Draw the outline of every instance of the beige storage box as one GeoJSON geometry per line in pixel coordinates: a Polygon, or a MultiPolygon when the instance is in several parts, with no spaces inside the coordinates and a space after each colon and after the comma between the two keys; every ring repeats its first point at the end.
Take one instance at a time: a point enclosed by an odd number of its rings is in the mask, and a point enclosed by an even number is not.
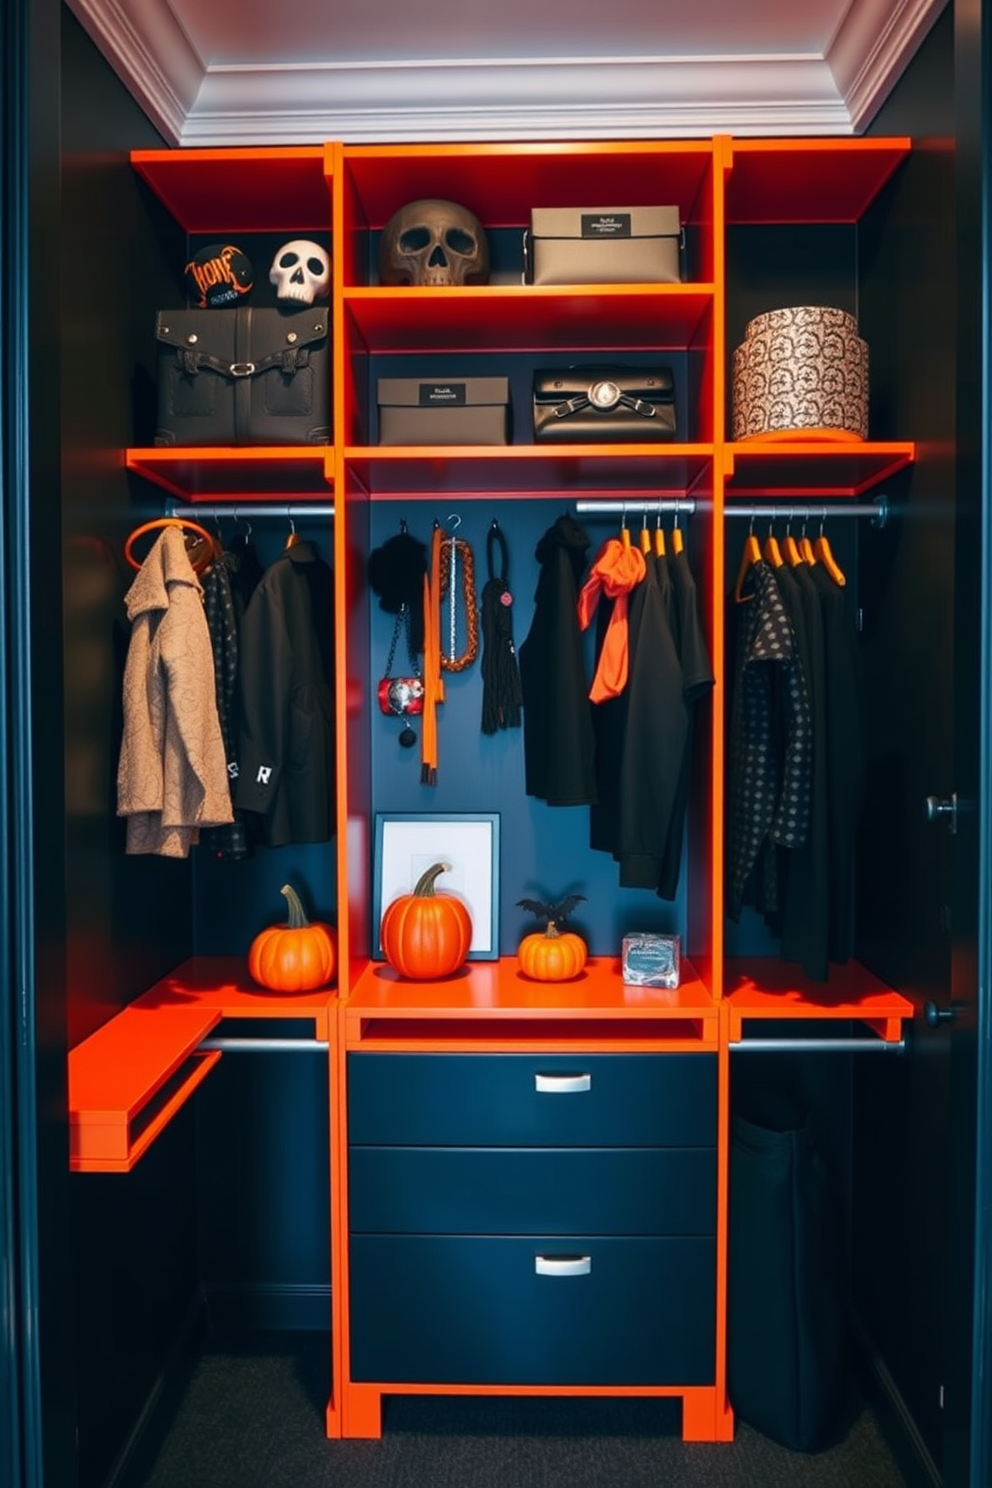
{"type": "Polygon", "coordinates": [[[681,231],[677,206],[653,206],[649,207],[587,208],[533,208],[530,229],[524,235],[524,278],[527,283],[545,286],[594,283],[680,282],[681,231]]]}
{"type": "Polygon", "coordinates": [[[846,312],[833,307],[803,306],[778,309],[750,320],[744,342],[736,348],[733,359],[732,438],[736,441],[759,437],[868,438],[868,347],[858,335],[856,319],[846,312]]]}
{"type": "Polygon", "coordinates": [[[384,445],[433,445],[437,444],[496,445],[508,444],[510,437],[510,398],[508,377],[493,376],[443,379],[380,378],[376,387],[379,412],[379,444],[384,445]]]}

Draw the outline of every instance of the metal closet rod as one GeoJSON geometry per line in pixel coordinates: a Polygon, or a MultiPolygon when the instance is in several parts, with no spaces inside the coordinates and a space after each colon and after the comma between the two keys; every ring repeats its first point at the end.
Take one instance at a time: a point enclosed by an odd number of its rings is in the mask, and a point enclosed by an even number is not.
{"type": "Polygon", "coordinates": [[[843,503],[831,504],[803,502],[745,503],[725,506],[724,515],[728,518],[799,520],[846,518],[871,518],[879,527],[884,526],[889,514],[889,502],[887,496],[882,495],[871,503],[843,503]]]}
{"type": "Polygon", "coordinates": [[[687,515],[691,515],[697,510],[697,502],[692,498],[650,498],[632,497],[628,499],[618,499],[614,498],[589,500],[581,499],[575,502],[576,513],[585,515],[629,513],[636,516],[641,513],[687,515]]]}
{"type": "Polygon", "coordinates": [[[905,1040],[886,1041],[880,1038],[746,1038],[730,1042],[729,1046],[731,1053],[744,1052],[754,1053],[783,1052],[903,1053],[905,1047],[905,1040]]]}
{"type": "Polygon", "coordinates": [[[199,1049],[207,1051],[239,1052],[285,1052],[302,1053],[329,1052],[329,1042],[324,1040],[300,1038],[228,1037],[207,1038],[198,1045],[199,1049]]]}
{"type": "Polygon", "coordinates": [[[214,504],[169,504],[166,515],[187,518],[194,520],[206,518],[218,520],[222,517],[230,517],[237,521],[249,522],[254,518],[275,518],[304,520],[309,517],[333,518],[335,514],[334,502],[294,503],[254,502],[240,503],[233,502],[214,504]]]}

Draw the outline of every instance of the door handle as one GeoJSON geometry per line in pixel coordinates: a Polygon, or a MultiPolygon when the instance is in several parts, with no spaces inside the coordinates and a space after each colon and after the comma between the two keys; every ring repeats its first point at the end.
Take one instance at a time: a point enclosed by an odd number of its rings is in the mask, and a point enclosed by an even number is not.
{"type": "Polygon", "coordinates": [[[958,797],[954,791],[949,798],[943,799],[933,795],[927,795],[925,804],[926,821],[933,823],[939,820],[945,820],[951,834],[955,834],[957,829],[958,797]]]}

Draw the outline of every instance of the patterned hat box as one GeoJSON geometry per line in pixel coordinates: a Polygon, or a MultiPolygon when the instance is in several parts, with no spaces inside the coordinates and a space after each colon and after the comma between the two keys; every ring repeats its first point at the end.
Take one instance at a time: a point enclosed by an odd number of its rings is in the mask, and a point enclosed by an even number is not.
{"type": "Polygon", "coordinates": [[[858,335],[856,319],[840,309],[820,306],[802,306],[779,309],[759,316],[748,322],[745,341],[735,349],[733,360],[732,438],[736,441],[759,437],[866,438],[868,430],[868,347],[858,335]]]}

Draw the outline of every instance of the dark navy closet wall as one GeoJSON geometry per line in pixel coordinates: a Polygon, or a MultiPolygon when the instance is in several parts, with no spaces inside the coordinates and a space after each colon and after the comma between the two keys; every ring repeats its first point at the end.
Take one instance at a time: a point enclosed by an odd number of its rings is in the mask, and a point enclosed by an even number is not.
{"type": "MultiPolygon", "coordinates": [[[[444,672],[445,701],[438,709],[438,767],[436,787],[420,784],[420,744],[408,750],[398,744],[399,722],[377,712],[372,723],[372,773],[374,802],[378,812],[435,814],[497,811],[500,817],[500,950],[513,955],[522,933],[537,927],[535,918],[515,906],[520,897],[557,898],[570,891],[587,895],[570,924],[585,934],[594,955],[619,955],[624,933],[632,928],[684,933],[688,874],[684,864],[676,902],[663,901],[650,891],[619,889],[617,866],[610,855],[590,849],[588,807],[553,807],[524,793],[523,727],[486,735],[481,732],[483,684],[480,666],[485,639],[480,635],[480,658],[464,673],[444,672]]],[[[394,535],[404,519],[412,536],[429,546],[434,522],[467,541],[472,548],[479,596],[487,577],[486,538],[492,520],[498,521],[508,546],[515,646],[519,648],[530,628],[539,569],[534,552],[541,537],[563,512],[576,517],[575,499],[485,501],[455,498],[433,501],[375,503],[372,512],[372,550],[394,535]]],[[[371,621],[372,688],[384,671],[395,618],[373,606],[371,621]]],[[[590,539],[590,562],[606,539],[619,533],[621,517],[578,516],[590,539]]],[[[464,607],[459,596],[456,654],[464,648],[464,607]]],[[[683,518],[687,554],[693,559],[692,525],[683,518]]],[[[592,625],[587,635],[588,677],[593,675],[592,625]]],[[[643,518],[632,504],[628,523],[636,532],[643,518]]],[[[407,667],[405,650],[399,649],[394,673],[407,667]]],[[[447,610],[441,640],[447,649],[447,610]]]]}

